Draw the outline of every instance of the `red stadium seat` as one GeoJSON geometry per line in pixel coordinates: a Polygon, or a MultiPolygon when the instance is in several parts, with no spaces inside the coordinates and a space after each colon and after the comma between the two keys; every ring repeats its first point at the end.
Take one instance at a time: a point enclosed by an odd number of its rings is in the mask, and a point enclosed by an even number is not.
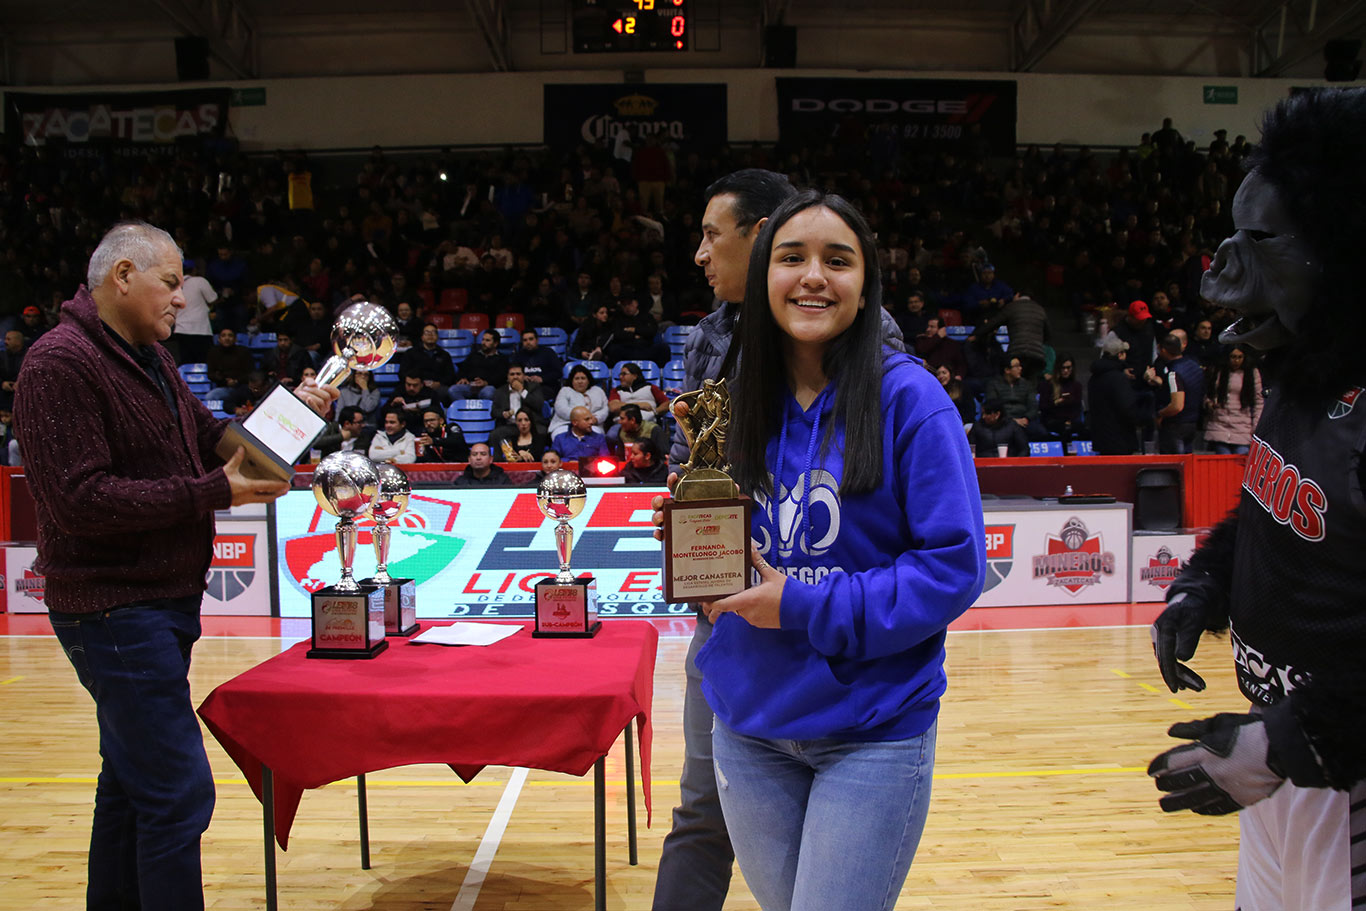
{"type": "Polygon", "coordinates": [[[433,311],[436,299],[434,290],[429,287],[420,287],[416,292],[421,299],[423,304],[424,312],[433,311]]]}
{"type": "Polygon", "coordinates": [[[938,312],[939,317],[943,326],[962,326],[962,315],[960,310],[951,308],[941,308],[938,312]]]}
{"type": "Polygon", "coordinates": [[[465,288],[447,288],[442,291],[438,308],[441,312],[456,313],[463,313],[468,305],[468,294],[465,288]]]}
{"type": "Polygon", "coordinates": [[[487,315],[483,313],[461,313],[459,317],[458,328],[469,330],[477,335],[481,334],[489,328],[489,320],[487,315]]]}
{"type": "Polygon", "coordinates": [[[437,311],[426,314],[426,320],[436,326],[438,330],[445,329],[452,329],[456,328],[454,324],[454,316],[451,314],[437,311]]]}
{"type": "Polygon", "coordinates": [[[519,333],[525,329],[525,324],[523,314],[512,312],[500,312],[495,316],[493,325],[499,328],[512,328],[518,330],[519,333]]]}

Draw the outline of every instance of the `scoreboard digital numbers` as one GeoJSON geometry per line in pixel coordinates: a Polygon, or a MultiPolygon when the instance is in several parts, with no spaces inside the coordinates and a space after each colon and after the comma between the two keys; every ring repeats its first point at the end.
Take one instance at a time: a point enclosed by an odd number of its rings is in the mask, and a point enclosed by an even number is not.
{"type": "Polygon", "coordinates": [[[573,49],[575,53],[589,53],[683,51],[688,47],[688,21],[687,0],[573,0],[572,13],[573,49]]]}

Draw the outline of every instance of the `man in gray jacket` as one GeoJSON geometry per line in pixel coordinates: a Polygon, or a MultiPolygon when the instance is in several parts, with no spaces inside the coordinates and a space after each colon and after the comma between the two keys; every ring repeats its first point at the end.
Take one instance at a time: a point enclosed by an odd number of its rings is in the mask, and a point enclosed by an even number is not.
{"type": "MultiPolygon", "coordinates": [[[[673,810],[672,829],[665,838],[657,873],[653,911],[721,911],[728,890],[734,857],[721,809],[712,761],[711,734],[713,714],[704,697],[695,658],[711,634],[712,625],[699,610],[685,665],[687,680],[684,703],[685,758],[680,780],[682,804],[673,810]]],[[[797,192],[784,175],[760,169],[744,169],[721,178],[707,188],[701,242],[694,257],[721,303],[718,309],[700,321],[688,338],[684,352],[684,391],[700,389],[704,380],[726,377],[733,381],[740,351],[731,343],[740,311],[752,246],[768,215],[797,192]]],[[[688,461],[688,447],[680,427],[675,426],[669,461],[675,467],[688,461]]],[[[886,310],[881,313],[887,344],[904,351],[901,333],[886,310]]]]}

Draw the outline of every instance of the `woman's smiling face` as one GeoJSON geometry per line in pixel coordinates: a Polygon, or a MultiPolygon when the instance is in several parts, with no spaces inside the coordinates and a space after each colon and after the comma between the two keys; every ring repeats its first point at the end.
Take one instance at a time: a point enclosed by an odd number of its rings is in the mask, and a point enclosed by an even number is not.
{"type": "Polygon", "coordinates": [[[858,238],[853,229],[836,213],[822,206],[813,206],[794,215],[776,231],[769,263],[768,278],[769,306],[778,326],[795,344],[818,346],[823,349],[850,327],[863,305],[864,265],[858,238]]]}

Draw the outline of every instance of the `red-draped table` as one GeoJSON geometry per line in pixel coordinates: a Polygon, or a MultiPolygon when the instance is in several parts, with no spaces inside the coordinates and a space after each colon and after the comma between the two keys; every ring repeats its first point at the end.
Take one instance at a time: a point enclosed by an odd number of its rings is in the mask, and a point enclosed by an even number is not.
{"type": "Polygon", "coordinates": [[[523,767],[580,775],[595,768],[595,853],[597,908],[605,908],[605,756],[625,729],[631,864],[636,863],[630,722],[638,721],[642,786],[649,814],[652,683],[658,633],[650,622],[609,620],[594,639],[534,639],[529,627],[489,647],[451,647],[390,637],[390,647],[371,660],[305,659],[310,642],[304,641],[217,687],[198,709],[203,721],[241,770],[263,805],[268,909],[275,909],[274,838],[283,850],[303,790],[357,776],[361,818],[362,866],[368,868],[364,773],[414,763],[445,763],[467,782],[487,765],[523,767]]]}

